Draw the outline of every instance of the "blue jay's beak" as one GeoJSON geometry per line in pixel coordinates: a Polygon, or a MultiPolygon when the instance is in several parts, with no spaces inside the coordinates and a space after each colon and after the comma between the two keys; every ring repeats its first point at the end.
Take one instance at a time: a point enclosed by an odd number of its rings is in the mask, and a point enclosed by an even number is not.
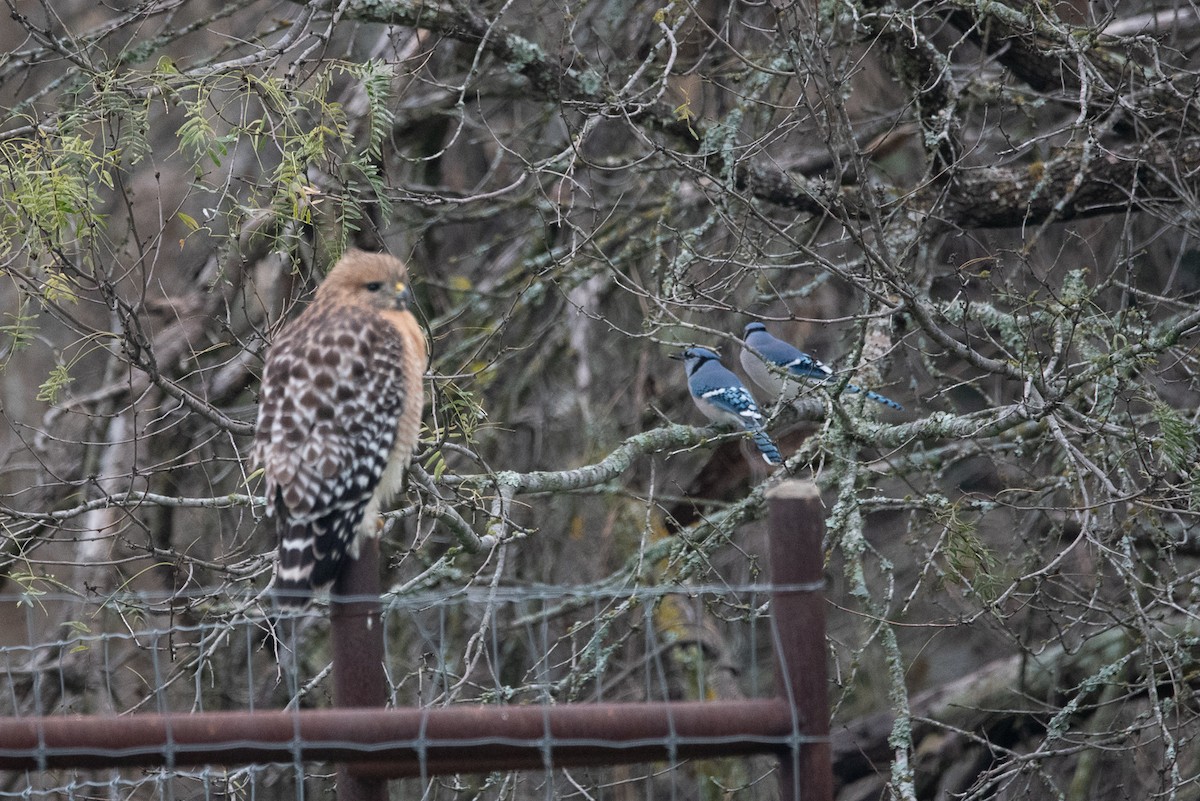
{"type": "Polygon", "coordinates": [[[682,361],[686,359],[686,351],[682,351],[669,354],[669,358],[676,360],[682,361]]]}

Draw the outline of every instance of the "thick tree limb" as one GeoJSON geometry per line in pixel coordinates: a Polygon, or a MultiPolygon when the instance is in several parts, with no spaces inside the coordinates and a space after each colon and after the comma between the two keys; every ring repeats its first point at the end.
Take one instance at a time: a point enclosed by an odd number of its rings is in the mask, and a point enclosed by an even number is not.
{"type": "MultiPolygon", "coordinates": [[[[1081,168],[1079,159],[1066,154],[1043,165],[996,168],[953,173],[948,187],[936,183],[904,199],[947,228],[1000,228],[1096,216],[1150,206],[1188,202],[1194,180],[1191,175],[1200,165],[1200,136],[1177,141],[1139,144],[1102,152],[1100,157],[1081,168]]],[[[669,136],[686,152],[698,152],[705,140],[705,127],[697,120],[680,121],[665,103],[643,108],[607,93],[603,79],[588,66],[564,66],[535,43],[498,23],[488,23],[466,3],[448,7],[403,0],[396,2],[351,4],[346,14],[363,21],[424,28],[481,47],[525,77],[537,99],[584,107],[607,116],[623,116],[643,127],[669,136]]],[[[765,163],[739,163],[734,170],[737,185],[757,199],[820,216],[835,208],[851,218],[863,216],[873,199],[862,197],[856,187],[844,188],[791,173],[765,163]]],[[[990,3],[985,6],[998,14],[1013,38],[1018,36],[1014,27],[1024,17],[1003,4],[990,3]]],[[[723,175],[729,166],[718,152],[704,160],[704,169],[713,176],[723,175]]],[[[1039,75],[1047,70],[1044,53],[1033,71],[1039,75]]]]}
{"type": "MultiPolygon", "coordinates": [[[[1015,738],[1048,730],[1040,747],[1054,747],[1053,725],[1060,715],[1093,712],[1100,692],[1109,682],[1125,687],[1136,679],[1138,650],[1126,630],[1114,627],[1088,641],[1081,648],[1067,649],[1060,645],[1049,646],[1036,654],[1019,654],[991,662],[967,676],[912,697],[911,708],[914,741],[923,754],[933,749],[926,743],[947,734],[961,738],[979,738],[1001,754],[1016,745],[1015,738]],[[1067,702],[1057,709],[1044,699],[1065,696],[1067,702]]],[[[886,775],[892,752],[888,742],[894,715],[883,711],[835,727],[832,738],[835,777],[845,785],[870,774],[886,775]]],[[[933,760],[924,760],[924,769],[940,776],[958,756],[956,749],[942,747],[933,760]]]]}
{"type": "MultiPolygon", "coordinates": [[[[1195,172],[1200,166],[1200,136],[1171,142],[1160,141],[1101,151],[1100,157],[1082,167],[1075,158],[1060,158],[1041,164],[969,171],[955,179],[942,205],[932,211],[941,222],[953,228],[997,228],[1039,223],[1053,216],[1058,221],[1194,202],[1198,186],[1195,172]],[[1076,188],[1076,175],[1081,177],[1076,188]]],[[[942,188],[931,187],[923,193],[929,206],[942,188]]]]}

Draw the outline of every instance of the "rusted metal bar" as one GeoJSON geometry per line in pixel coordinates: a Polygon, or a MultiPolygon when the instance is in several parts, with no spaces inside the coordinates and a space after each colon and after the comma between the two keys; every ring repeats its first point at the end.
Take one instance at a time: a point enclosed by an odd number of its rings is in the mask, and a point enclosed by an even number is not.
{"type": "MultiPolygon", "coordinates": [[[[334,705],[339,709],[382,708],[387,704],[388,690],[383,662],[384,654],[379,568],[379,540],[372,538],[361,543],[359,558],[346,561],[331,594],[330,621],[333,658],[334,705]]],[[[337,801],[388,801],[387,782],[378,778],[362,776],[343,763],[337,770],[337,801]]]]}
{"type": "Polygon", "coordinates": [[[292,712],[226,712],[156,715],[0,718],[0,770],[43,770],[48,768],[173,767],[310,761],[356,763],[355,773],[367,777],[396,777],[543,767],[547,760],[555,766],[610,764],[784,752],[793,735],[793,711],[781,698],[718,702],[603,703],[551,706],[467,706],[420,709],[303,710],[292,712]]]}
{"type": "Polygon", "coordinates": [[[781,753],[779,778],[781,801],[833,801],[833,786],[830,744],[825,609],[822,587],[824,568],[823,546],[824,518],[818,487],[809,481],[787,481],[769,491],[769,558],[772,583],[777,587],[772,596],[772,616],[775,632],[777,694],[797,713],[796,729],[805,736],[790,753],[781,753]]]}

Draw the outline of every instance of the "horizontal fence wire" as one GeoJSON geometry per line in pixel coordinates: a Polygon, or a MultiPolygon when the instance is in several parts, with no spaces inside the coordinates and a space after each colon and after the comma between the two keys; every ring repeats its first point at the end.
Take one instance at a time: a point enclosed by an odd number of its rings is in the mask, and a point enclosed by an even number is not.
{"type": "MultiPolygon", "coordinates": [[[[469,704],[512,707],[514,711],[555,708],[565,704],[721,701],[745,704],[775,695],[769,584],[674,587],[587,587],[495,586],[385,598],[383,620],[389,706],[466,712],[469,704]]],[[[45,593],[0,596],[6,622],[0,629],[0,717],[25,720],[72,715],[137,715],[318,710],[331,707],[329,622],[323,603],[284,616],[259,597],[223,597],[202,593],[166,595],[131,593],[91,599],[45,593]]],[[[334,766],[303,760],[303,750],[316,745],[378,753],[402,746],[437,755],[419,728],[415,736],[366,743],[358,736],[318,743],[304,741],[297,726],[282,759],[268,764],[195,767],[195,751],[168,741],[161,759],[166,767],[49,769],[0,773],[0,798],[300,798],[329,792],[334,766]]],[[[722,738],[669,730],[630,740],[631,745],[662,744],[659,762],[638,766],[560,768],[546,757],[537,771],[437,778],[420,769],[411,789],[429,798],[462,797],[463,792],[512,797],[648,798],[695,797],[699,786],[724,787],[745,798],[773,795],[774,783],[761,781],[774,768],[772,758],[694,763],[679,756],[698,743],[722,743],[722,738]]],[[[555,732],[543,727],[530,735],[540,749],[613,745],[578,731],[553,743],[555,732]]],[[[501,748],[530,744],[483,728],[461,743],[501,748]]],[[[41,741],[31,748],[40,766],[53,766],[66,746],[41,741]]],[[[803,735],[785,719],[772,746],[800,743],[803,735]]],[[[238,740],[234,745],[247,753],[264,744],[238,740]]],[[[12,752],[11,743],[0,742],[0,760],[12,752]]]]}

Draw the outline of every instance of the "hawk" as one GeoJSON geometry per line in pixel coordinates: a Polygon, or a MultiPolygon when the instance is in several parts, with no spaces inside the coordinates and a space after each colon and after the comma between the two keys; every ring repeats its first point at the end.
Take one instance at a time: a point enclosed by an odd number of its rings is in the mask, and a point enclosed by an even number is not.
{"type": "Polygon", "coordinates": [[[423,377],[427,352],[425,337],[410,309],[411,296],[406,265],[389,255],[350,250],[336,264],[317,289],[314,301],[275,338],[265,362],[254,444],[254,462],[264,470],[267,517],[275,518],[278,540],[274,590],[281,605],[303,606],[315,591],[334,583],[346,558],[357,558],[363,537],[379,536],[379,511],[398,491],[417,444],[423,405],[423,377]]]}

